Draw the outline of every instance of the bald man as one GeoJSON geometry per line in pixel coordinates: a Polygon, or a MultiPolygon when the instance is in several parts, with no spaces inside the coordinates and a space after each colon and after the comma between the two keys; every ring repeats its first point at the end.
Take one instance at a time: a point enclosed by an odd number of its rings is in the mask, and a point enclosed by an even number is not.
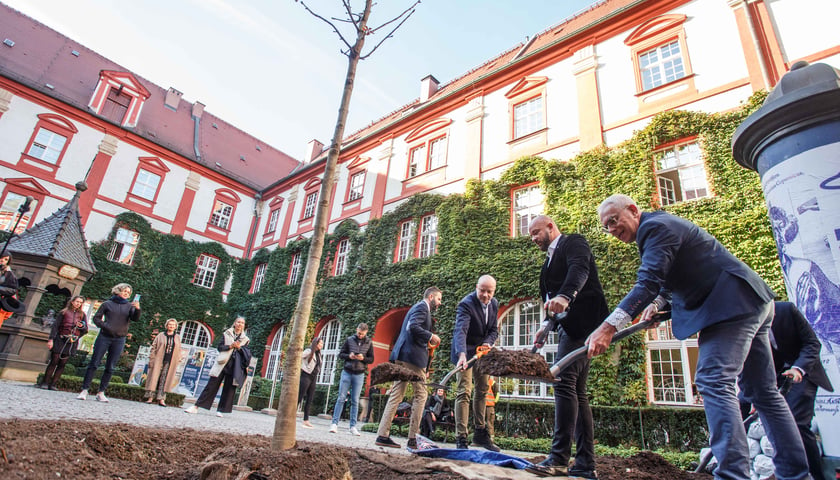
{"type": "Polygon", "coordinates": [[[464,297],[457,306],[451,353],[451,362],[461,369],[457,374],[457,394],[455,402],[456,448],[467,449],[469,444],[467,440],[470,396],[473,392],[473,385],[475,381],[475,394],[473,400],[474,432],[473,443],[490,451],[500,451],[493,441],[486,424],[495,420],[491,418],[485,418],[486,394],[489,387],[489,376],[479,371],[477,367],[467,366],[468,359],[475,355],[478,346],[492,347],[498,337],[498,301],[493,298],[496,290],[496,281],[491,275],[482,275],[478,280],[475,291],[464,297]]]}

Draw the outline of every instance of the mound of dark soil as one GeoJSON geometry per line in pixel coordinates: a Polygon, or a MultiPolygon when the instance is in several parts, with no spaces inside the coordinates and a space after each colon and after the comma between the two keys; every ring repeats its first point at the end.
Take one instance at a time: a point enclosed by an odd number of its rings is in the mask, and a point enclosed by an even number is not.
{"type": "Polygon", "coordinates": [[[421,381],[422,378],[403,366],[394,363],[386,362],[378,365],[372,369],[370,377],[371,381],[371,385],[378,385],[389,382],[396,381],[406,381],[410,382],[415,381],[421,381]]]}
{"type": "Polygon", "coordinates": [[[529,349],[517,350],[509,350],[494,348],[478,360],[478,366],[482,372],[494,376],[508,377],[554,383],[554,378],[543,356],[537,353],[531,353],[529,349]]]}

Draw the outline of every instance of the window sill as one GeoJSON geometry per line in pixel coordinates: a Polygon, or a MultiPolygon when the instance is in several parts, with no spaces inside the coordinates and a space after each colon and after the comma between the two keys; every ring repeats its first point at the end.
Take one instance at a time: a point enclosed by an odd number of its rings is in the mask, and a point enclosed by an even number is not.
{"type": "Polygon", "coordinates": [[[668,83],[660,85],[651,89],[642,91],[635,94],[640,112],[652,110],[658,110],[682,98],[691,97],[697,94],[697,90],[694,81],[694,73],[668,83]]]}
{"type": "Polygon", "coordinates": [[[149,200],[143,197],[138,196],[133,194],[129,192],[126,196],[125,203],[133,205],[140,212],[148,214],[152,214],[154,208],[157,203],[153,200],[149,200]]]}
{"type": "Polygon", "coordinates": [[[535,139],[542,138],[544,144],[547,138],[548,126],[543,128],[510,140],[506,143],[512,147],[516,147],[523,144],[528,143],[535,139]]]}
{"type": "Polygon", "coordinates": [[[424,177],[428,177],[435,176],[436,174],[445,172],[447,166],[446,164],[423,172],[411,177],[405,179],[403,182],[410,182],[415,181],[424,177]]]}
{"type": "Polygon", "coordinates": [[[30,173],[35,172],[38,174],[42,175],[46,172],[52,176],[54,176],[61,163],[61,159],[56,163],[54,164],[29,155],[25,153],[21,153],[21,156],[18,165],[21,169],[30,173]]]}

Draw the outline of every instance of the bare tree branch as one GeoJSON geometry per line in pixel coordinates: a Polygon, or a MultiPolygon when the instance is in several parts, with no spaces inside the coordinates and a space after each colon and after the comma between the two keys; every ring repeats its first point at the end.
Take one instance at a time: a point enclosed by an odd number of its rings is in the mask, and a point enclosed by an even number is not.
{"type": "MultiPolygon", "coordinates": [[[[417,0],[413,5],[404,11],[398,16],[377,28],[381,28],[405,15],[405,17],[383,38],[365,55],[360,56],[360,60],[364,60],[374,53],[388,38],[392,38],[396,30],[400,28],[403,23],[415,12],[414,7],[421,2],[417,0]]],[[[372,34],[376,29],[373,29],[366,34],[372,34]]]]}
{"type": "Polygon", "coordinates": [[[352,50],[352,47],[333,23],[320,15],[316,13],[312,10],[302,1],[300,1],[301,5],[312,15],[330,25],[335,33],[339,36],[340,40],[348,47],[348,50],[352,50]]]}
{"type": "MultiPolygon", "coordinates": [[[[409,16],[414,13],[414,10],[417,5],[421,3],[421,0],[416,0],[414,4],[405,9],[401,14],[382,24],[377,27],[370,28],[368,34],[372,34],[383,28],[388,25],[398,20],[402,17],[408,13],[409,16]]],[[[404,23],[405,19],[399,24],[404,23]]],[[[395,29],[390,32],[394,33],[395,29]]]]}
{"type": "Polygon", "coordinates": [[[353,24],[357,31],[358,31],[358,23],[356,19],[356,15],[353,14],[349,0],[343,0],[343,4],[348,15],[348,17],[353,24]]]}

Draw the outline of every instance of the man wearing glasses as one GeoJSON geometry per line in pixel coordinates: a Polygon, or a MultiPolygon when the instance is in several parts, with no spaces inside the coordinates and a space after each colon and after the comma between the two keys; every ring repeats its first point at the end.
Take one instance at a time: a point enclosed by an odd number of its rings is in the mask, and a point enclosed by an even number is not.
{"type": "Polygon", "coordinates": [[[745,430],[742,425],[735,385],[736,377],[746,400],[755,405],[776,451],[774,461],[777,479],[797,480],[810,478],[805,452],[793,418],[783,398],[775,388],[775,375],[768,333],[773,315],[774,293],[756,273],[733,255],[709,233],[687,220],[662,212],[642,212],[630,196],[611,195],[599,205],[598,214],[603,227],[610,234],[625,243],[637,242],[641,258],[635,285],[614,310],[587,340],[590,357],[606,352],[615,332],[641,313],[641,320],[646,321],[670,302],[672,306],[672,328],[675,336],[682,340],[698,332],[699,351],[695,382],[702,397],[710,432],[710,446],[719,463],[714,478],[748,480],[750,459],[745,430]]]}

